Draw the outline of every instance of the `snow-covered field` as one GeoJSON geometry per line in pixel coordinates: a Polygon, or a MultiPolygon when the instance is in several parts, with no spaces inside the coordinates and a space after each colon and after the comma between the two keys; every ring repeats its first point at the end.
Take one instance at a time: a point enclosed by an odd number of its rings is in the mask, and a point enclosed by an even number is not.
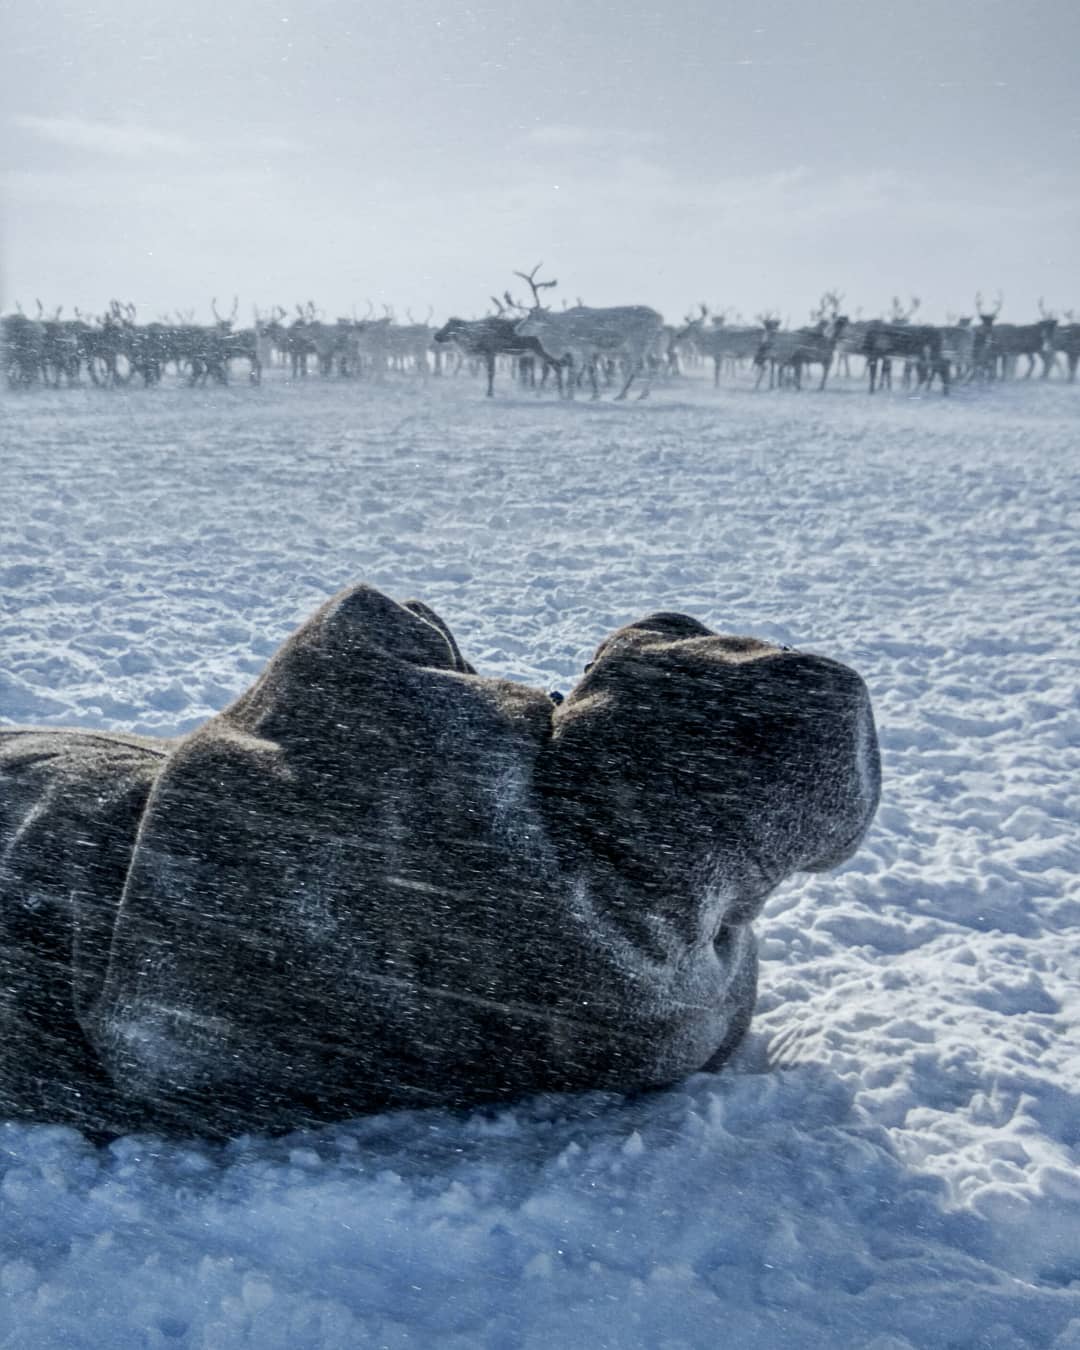
{"type": "Polygon", "coordinates": [[[567,1347],[1080,1348],[1080,713],[1077,701],[1079,387],[1035,382],[923,399],[867,398],[858,380],[816,396],[672,383],[643,404],[563,404],[510,393],[487,402],[472,381],[395,381],[383,387],[272,383],[261,389],[37,392],[0,401],[0,720],[182,733],[228,702],[300,619],[341,585],[357,578],[434,605],[479,670],[566,690],[601,635],[650,609],[682,609],[721,629],[776,638],[846,659],[865,675],[875,699],[886,773],[879,819],[862,851],[837,873],[787,882],[762,917],[762,997],[750,1037],[730,1067],[642,1100],[561,1097],[462,1117],[439,1112],[386,1115],[287,1139],[242,1138],[225,1147],[131,1137],[99,1150],[64,1128],[0,1124],[0,1345],[15,1347],[360,1347],[567,1347]]]}

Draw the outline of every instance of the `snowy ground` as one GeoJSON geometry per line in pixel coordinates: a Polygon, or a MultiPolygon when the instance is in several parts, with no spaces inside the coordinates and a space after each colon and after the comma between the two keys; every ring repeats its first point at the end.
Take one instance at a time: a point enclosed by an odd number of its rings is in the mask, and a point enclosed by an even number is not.
{"type": "Polygon", "coordinates": [[[287,1140],[245,1138],[223,1148],[134,1137],[99,1151],[62,1128],[0,1124],[0,1345],[16,1347],[543,1347],[874,1347],[1080,1347],[1080,800],[1076,620],[1080,565],[1075,509],[1080,448],[1080,387],[1035,383],[921,399],[868,399],[856,381],[819,395],[668,385],[645,404],[561,404],[508,393],[490,403],[466,380],[372,387],[273,383],[261,389],[37,392],[0,401],[0,719],[182,733],[242,688],[294,624],[340,585],[358,578],[435,605],[479,669],[565,690],[602,634],[654,608],[684,609],[718,628],[779,638],[851,661],[875,696],[886,770],[882,810],[866,846],[840,873],[786,883],[759,924],[764,959],[760,1013],[733,1066],[644,1100],[557,1098],[462,1118],[439,1112],[377,1117],[287,1140]]]}

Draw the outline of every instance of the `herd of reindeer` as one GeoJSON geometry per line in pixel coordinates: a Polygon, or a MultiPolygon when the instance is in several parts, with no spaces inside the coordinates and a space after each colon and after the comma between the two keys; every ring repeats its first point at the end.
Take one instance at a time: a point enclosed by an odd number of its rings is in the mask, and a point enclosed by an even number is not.
{"type": "Polygon", "coordinates": [[[149,388],[169,374],[191,386],[228,383],[236,362],[253,384],[275,367],[294,380],[310,376],[382,379],[392,370],[425,376],[468,370],[486,375],[488,397],[492,395],[497,367],[531,388],[551,384],[568,398],[586,383],[597,398],[602,384],[624,399],[636,379],[644,398],[654,381],[712,362],[714,384],[745,369],[753,373],[755,386],[802,388],[804,372],[820,367],[820,390],[834,368],[850,377],[852,357],[863,358],[869,391],[892,386],[894,362],[907,389],[930,390],[936,380],[946,395],[953,383],[1012,378],[1025,358],[1027,378],[1040,366],[1042,379],[1061,369],[1075,382],[1080,355],[1080,324],[1071,310],[1060,319],[1039,301],[1039,319],[1025,324],[999,323],[1002,296],[989,305],[977,294],[973,313],[938,326],[916,322],[918,297],[905,304],[895,297],[889,316],[870,319],[844,314],[842,294],[826,291],[806,327],[784,327],[776,313],[759,313],[752,325],[702,304],[679,325],[667,324],[659,312],[646,306],[590,307],[579,302],[556,309],[543,301],[557,281],[537,279],[540,263],[529,272],[515,272],[531,289],[531,303],[516,301],[507,289],[483,318],[451,318],[438,330],[427,321],[398,323],[390,311],[325,321],[313,302],[254,316],[251,327],[237,327],[238,302],[223,316],[212,301],[213,325],[196,324],[192,312],[139,324],[134,305],[114,300],[101,316],[48,314],[39,300],[34,317],[18,310],[0,318],[0,350],[9,387],[78,385],[85,374],[96,386],[113,387],[136,381],[149,388]]]}

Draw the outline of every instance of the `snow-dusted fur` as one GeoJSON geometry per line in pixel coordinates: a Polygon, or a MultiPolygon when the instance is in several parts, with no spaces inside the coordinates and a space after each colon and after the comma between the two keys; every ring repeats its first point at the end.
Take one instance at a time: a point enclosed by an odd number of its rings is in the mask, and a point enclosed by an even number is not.
{"type": "Polygon", "coordinates": [[[870,824],[879,795],[878,750],[868,695],[860,677],[841,663],[748,638],[720,636],[684,614],[656,613],[607,638],[563,704],[528,686],[475,675],[441,619],[420,602],[399,603],[363,584],[337,594],[286,642],[251,689],[202,727],[176,742],[63,730],[0,732],[0,897],[3,905],[0,1109],[111,1132],[146,1124],[212,1134],[289,1128],[396,1105],[467,1104],[547,1090],[656,1088],[727,1057],[748,1026],[757,988],[752,921],[767,895],[791,872],[828,869],[852,855],[870,824]]]}

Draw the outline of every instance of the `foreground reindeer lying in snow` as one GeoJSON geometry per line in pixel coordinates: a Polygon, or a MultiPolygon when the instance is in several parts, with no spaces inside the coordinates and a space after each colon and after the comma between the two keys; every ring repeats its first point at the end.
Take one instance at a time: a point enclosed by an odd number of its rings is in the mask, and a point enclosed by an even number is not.
{"type": "Polygon", "coordinates": [[[867,690],[855,672],[828,658],[713,632],[689,616],[660,612],[620,629],[601,644],[580,683],[558,704],[543,691],[475,674],[441,619],[417,600],[402,604],[360,585],[335,596],[285,642],[256,683],[224,711],[178,742],[84,730],[2,730],[0,745],[0,1113],[64,1122],[98,1133],[154,1128],[214,1134],[286,1129],[393,1106],[467,1105],[549,1090],[647,1090],[724,1062],[748,1028],[757,991],[753,921],[769,893],[792,872],[831,869],[856,850],[874,814],[879,792],[878,750],[867,690]]]}

